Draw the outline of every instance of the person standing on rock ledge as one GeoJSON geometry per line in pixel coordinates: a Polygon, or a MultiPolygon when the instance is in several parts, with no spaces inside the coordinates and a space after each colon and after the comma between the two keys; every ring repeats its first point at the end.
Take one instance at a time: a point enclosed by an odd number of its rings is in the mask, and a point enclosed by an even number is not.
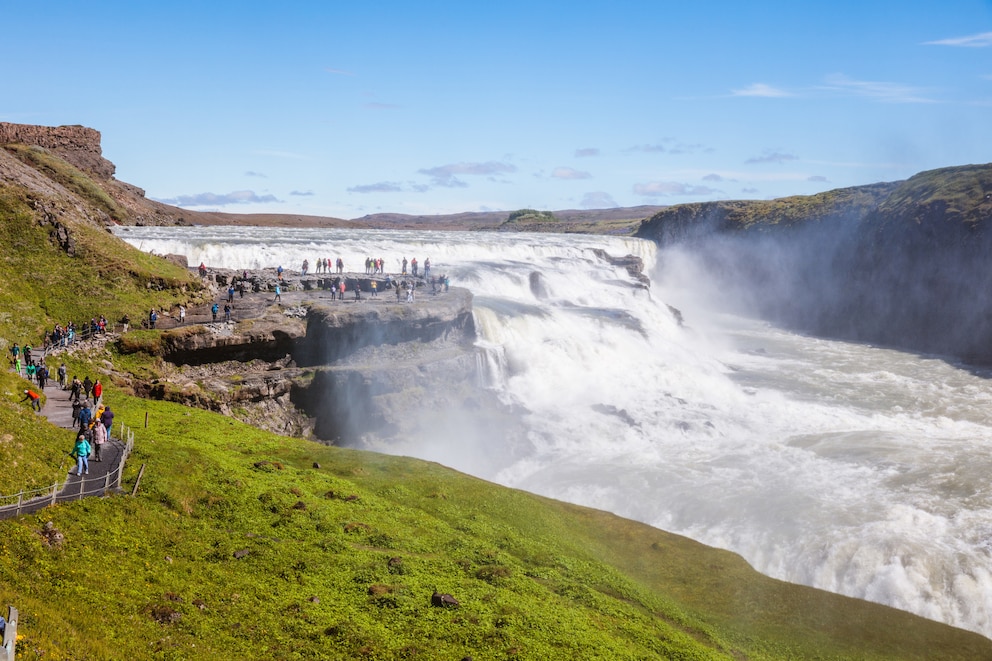
{"type": "Polygon", "coordinates": [[[280,285],[277,284],[275,287],[275,299],[273,299],[277,302],[281,302],[281,289],[280,285]]]}

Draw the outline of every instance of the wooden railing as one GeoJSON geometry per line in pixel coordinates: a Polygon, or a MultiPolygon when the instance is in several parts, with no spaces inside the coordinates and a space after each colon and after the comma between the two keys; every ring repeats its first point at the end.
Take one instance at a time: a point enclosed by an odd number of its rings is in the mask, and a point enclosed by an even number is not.
{"type": "Polygon", "coordinates": [[[0,495],[0,518],[10,518],[62,502],[81,499],[85,496],[102,495],[112,490],[120,490],[125,463],[133,449],[134,441],[134,431],[122,423],[119,434],[123,447],[117,467],[110,471],[106,475],[90,479],[85,476],[79,476],[78,484],[73,482],[71,491],[67,488],[71,482],[67,479],[61,484],[57,481],[49,486],[31,490],[23,490],[17,494],[7,495],[0,495]]]}

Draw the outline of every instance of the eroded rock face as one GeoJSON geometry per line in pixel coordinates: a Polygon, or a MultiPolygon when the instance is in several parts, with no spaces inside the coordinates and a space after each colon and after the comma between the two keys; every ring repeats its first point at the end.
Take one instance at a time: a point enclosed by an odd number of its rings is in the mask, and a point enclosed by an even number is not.
{"type": "Polygon", "coordinates": [[[272,431],[333,443],[362,445],[427,434],[440,411],[461,417],[451,425],[497,429],[496,425],[477,422],[488,417],[505,418],[495,395],[478,386],[481,380],[476,352],[471,292],[457,287],[436,296],[422,292],[414,303],[394,302],[392,292],[386,290],[377,301],[331,301],[329,296],[302,291],[299,283],[283,281],[284,286],[293,288],[282,305],[274,305],[270,294],[262,293],[234,299],[245,320],[237,323],[196,323],[168,329],[161,336],[161,356],[174,366],[153,383],[131,384],[138,394],[215,410],[272,431]]]}
{"type": "Polygon", "coordinates": [[[104,180],[110,180],[115,172],[114,164],[102,156],[101,135],[99,131],[78,125],[48,127],[0,122],[0,145],[13,143],[38,146],[51,151],[71,164],[104,180]]]}
{"type": "MultiPolygon", "coordinates": [[[[329,304],[311,307],[307,320],[306,338],[294,356],[299,365],[327,365],[347,357],[365,347],[400,344],[409,342],[426,343],[441,340],[470,344],[475,338],[471,293],[467,289],[452,288],[442,296],[432,297],[428,294],[418,294],[430,298],[411,304],[379,305],[365,307],[329,304]]],[[[384,292],[382,296],[391,296],[392,292],[384,292]]]]}

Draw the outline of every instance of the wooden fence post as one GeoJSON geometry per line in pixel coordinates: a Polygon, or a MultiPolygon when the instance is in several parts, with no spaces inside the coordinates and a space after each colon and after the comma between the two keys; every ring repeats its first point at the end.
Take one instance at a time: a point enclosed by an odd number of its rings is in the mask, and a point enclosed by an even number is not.
{"type": "Polygon", "coordinates": [[[135,495],[138,489],[139,484],[145,470],[146,464],[142,463],[140,470],[135,483],[131,493],[131,497],[135,495]]]}

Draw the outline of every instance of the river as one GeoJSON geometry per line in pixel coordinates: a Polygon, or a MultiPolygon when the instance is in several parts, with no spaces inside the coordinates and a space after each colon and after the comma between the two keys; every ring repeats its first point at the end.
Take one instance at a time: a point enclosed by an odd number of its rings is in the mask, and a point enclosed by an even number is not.
{"type": "Polygon", "coordinates": [[[237,269],[276,267],[298,270],[304,259],[344,258],[346,270],[363,272],[366,256],[386,257],[387,272],[396,272],[401,258],[431,259],[433,271],[474,292],[479,355],[491,388],[522,412],[529,436],[521,448],[478,447],[470,430],[452,430],[439,419],[436,433],[399,444],[381,444],[375,449],[429,459],[516,488],[609,511],[737,553],[766,575],[892,606],[992,637],[992,458],[992,375],[933,357],[800,335],[774,326],[734,309],[689,253],[658,250],[653,243],[632,238],[546,234],[201,227],[175,228],[117,228],[118,236],[147,252],[184,254],[190,263],[237,269]],[[618,257],[633,253],[644,261],[651,288],[640,288],[626,271],[595,256],[595,248],[618,257]]]}

